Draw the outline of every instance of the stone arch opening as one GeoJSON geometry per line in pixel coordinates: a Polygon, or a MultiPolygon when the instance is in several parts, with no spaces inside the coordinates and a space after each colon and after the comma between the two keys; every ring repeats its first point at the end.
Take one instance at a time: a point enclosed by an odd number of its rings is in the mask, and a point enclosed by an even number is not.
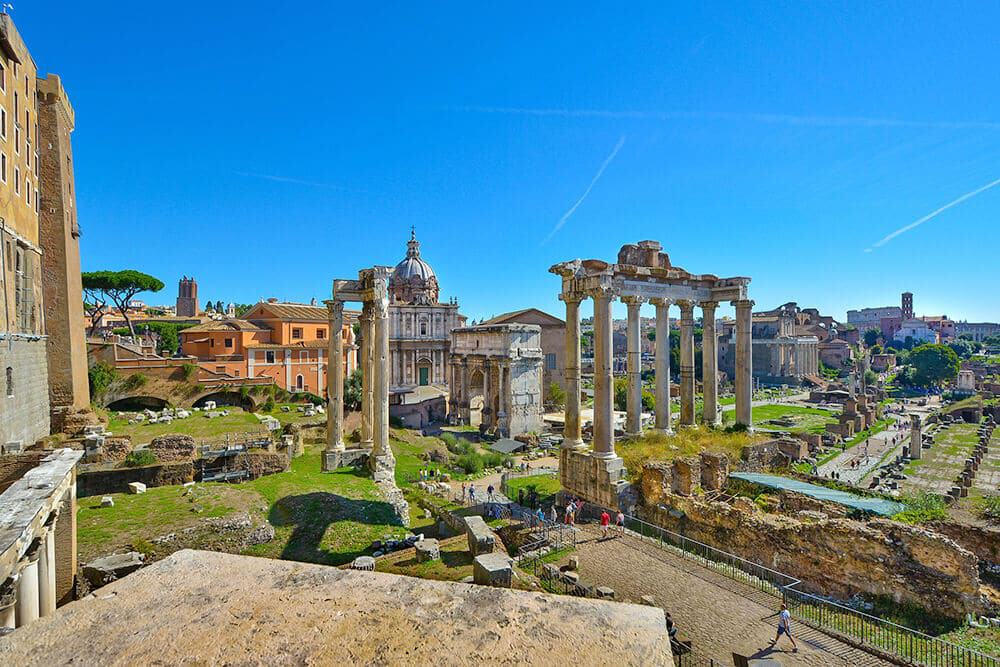
{"type": "Polygon", "coordinates": [[[137,412],[148,409],[151,410],[161,410],[168,407],[168,401],[162,398],[151,396],[135,396],[118,399],[110,403],[105,407],[112,411],[137,412]]]}
{"type": "Polygon", "coordinates": [[[248,396],[243,396],[239,391],[220,391],[207,394],[199,398],[193,403],[193,407],[203,408],[207,401],[213,401],[218,406],[230,406],[243,408],[244,410],[251,411],[255,408],[255,404],[252,398],[248,396]]]}
{"type": "Polygon", "coordinates": [[[416,365],[417,369],[417,384],[420,386],[426,386],[432,383],[433,377],[433,368],[431,359],[425,356],[422,356],[417,359],[416,365]]]}

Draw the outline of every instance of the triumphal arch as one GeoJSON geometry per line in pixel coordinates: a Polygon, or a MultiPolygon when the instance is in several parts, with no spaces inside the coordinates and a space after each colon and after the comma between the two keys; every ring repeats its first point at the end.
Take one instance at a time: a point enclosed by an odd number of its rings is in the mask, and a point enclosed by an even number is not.
{"type": "Polygon", "coordinates": [[[752,374],[751,321],[753,301],[748,298],[749,277],[720,278],[709,274],[693,274],[673,265],[658,241],[647,241],[622,246],[615,264],[596,259],[564,261],[549,268],[563,280],[560,298],[566,305],[566,346],[565,365],[566,399],[564,437],[559,471],[564,492],[607,506],[618,506],[618,496],[625,485],[623,460],[615,454],[615,439],[612,331],[612,302],[618,298],[627,305],[627,391],[626,435],[641,434],[641,375],[640,306],[646,301],[655,306],[655,428],[663,433],[671,430],[670,400],[669,309],[674,304],[680,309],[680,426],[696,426],[694,316],[696,306],[703,314],[703,421],[709,425],[719,424],[716,310],[720,302],[731,301],[736,310],[735,340],[736,346],[735,392],[737,424],[751,428],[752,374]],[[583,443],[580,412],[581,390],[580,303],[586,298],[594,299],[594,403],[592,451],[583,443]]]}
{"type": "MultiPolygon", "coordinates": [[[[402,493],[395,484],[395,460],[390,445],[389,416],[389,390],[390,380],[388,311],[389,307],[389,281],[392,267],[377,266],[358,271],[358,280],[335,279],[333,283],[332,298],[325,302],[328,308],[330,332],[342,331],[344,304],[348,302],[362,303],[361,326],[362,416],[361,447],[372,449],[367,459],[373,478],[404,524],[408,524],[408,507],[402,493]]],[[[323,461],[324,471],[334,470],[344,462],[346,448],[343,435],[344,397],[344,369],[342,363],[330,363],[328,370],[328,439],[323,461]]],[[[329,338],[329,360],[343,359],[343,337],[332,334],[329,338]]]]}

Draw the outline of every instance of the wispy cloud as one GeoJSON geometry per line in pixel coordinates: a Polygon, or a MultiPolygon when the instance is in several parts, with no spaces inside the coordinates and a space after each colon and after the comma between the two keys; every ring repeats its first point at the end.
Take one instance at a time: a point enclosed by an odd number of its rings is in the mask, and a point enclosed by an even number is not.
{"type": "Polygon", "coordinates": [[[887,127],[935,129],[983,129],[1000,130],[1000,122],[988,121],[921,120],[849,116],[829,116],[764,113],[717,112],[711,111],[641,111],[586,109],[530,108],[483,106],[453,107],[455,111],[473,113],[519,115],[544,117],[591,118],[622,120],[705,120],[824,127],[887,127]]]}
{"type": "Polygon", "coordinates": [[[240,171],[234,171],[238,175],[252,178],[256,178],[275,182],[293,184],[355,192],[359,191],[332,183],[311,181],[287,176],[256,173],[240,171]]]}
{"type": "Polygon", "coordinates": [[[542,244],[547,243],[565,224],[589,195],[591,191],[602,176],[605,170],[615,158],[625,142],[625,136],[621,136],[609,155],[604,160],[583,193],[567,211],[563,215],[556,224],[543,241],[542,244]]]}
{"type": "Polygon", "coordinates": [[[1000,179],[997,179],[979,188],[964,194],[952,201],[911,223],[894,231],[877,242],[870,247],[865,249],[865,252],[872,252],[874,248],[882,247],[895,238],[929,221],[947,210],[1000,184],[1000,179]]]}

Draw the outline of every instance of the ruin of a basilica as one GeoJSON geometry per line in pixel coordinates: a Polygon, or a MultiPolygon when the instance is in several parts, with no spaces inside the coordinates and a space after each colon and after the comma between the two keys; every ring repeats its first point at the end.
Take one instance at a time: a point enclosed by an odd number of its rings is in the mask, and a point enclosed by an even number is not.
{"type": "Polygon", "coordinates": [[[627,304],[627,404],[625,428],[626,435],[641,435],[640,307],[646,301],[656,306],[655,429],[661,432],[671,431],[669,339],[670,323],[669,308],[676,303],[680,310],[680,426],[696,426],[696,398],[694,320],[695,307],[700,307],[703,317],[703,423],[712,426],[719,424],[716,309],[721,301],[731,301],[736,310],[736,366],[734,389],[736,404],[736,423],[749,429],[752,425],[751,409],[752,393],[751,320],[753,302],[748,298],[749,277],[720,278],[709,274],[695,275],[673,265],[658,241],[643,241],[622,246],[614,265],[598,259],[574,260],[553,265],[549,270],[563,279],[560,298],[566,305],[566,356],[565,369],[566,395],[564,438],[560,459],[561,484],[566,493],[608,506],[618,506],[620,492],[626,487],[624,464],[615,452],[614,388],[612,362],[612,303],[616,298],[627,304]],[[592,450],[584,444],[581,417],[581,388],[580,303],[588,298],[594,299],[594,397],[592,450]]]}
{"type": "MultiPolygon", "coordinates": [[[[395,458],[389,442],[389,385],[390,381],[388,316],[390,267],[378,266],[358,271],[358,280],[335,279],[333,283],[332,299],[325,302],[329,310],[331,331],[341,331],[345,302],[362,302],[360,355],[362,372],[361,429],[360,450],[368,452],[368,465],[375,481],[404,524],[408,523],[407,503],[395,483],[395,458]]],[[[343,433],[344,407],[344,370],[341,364],[331,364],[327,387],[329,404],[327,445],[323,457],[323,471],[333,471],[348,461],[343,433]]],[[[334,335],[329,338],[329,359],[342,359],[343,337],[334,335]]]]}

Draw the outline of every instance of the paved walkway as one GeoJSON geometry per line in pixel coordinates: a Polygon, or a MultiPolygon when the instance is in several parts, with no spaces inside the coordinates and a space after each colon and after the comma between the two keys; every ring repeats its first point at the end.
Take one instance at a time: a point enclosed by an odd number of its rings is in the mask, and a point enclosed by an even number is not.
{"type": "Polygon", "coordinates": [[[837,471],[840,481],[857,485],[870,471],[878,466],[881,459],[888,451],[900,449],[902,445],[909,442],[909,422],[899,415],[893,414],[889,418],[896,420],[887,429],[868,438],[867,443],[863,442],[847,450],[819,467],[819,476],[829,477],[831,472],[837,471]]]}
{"type": "Polygon", "coordinates": [[[792,652],[790,643],[784,637],[773,650],[768,644],[774,637],[780,600],[659,547],[630,536],[601,541],[597,526],[584,525],[576,552],[579,557],[581,580],[589,584],[608,586],[614,589],[618,600],[638,602],[642,595],[652,595],[657,603],[670,612],[681,633],[694,642],[695,650],[701,655],[730,665],[733,651],[754,657],[769,657],[784,665],[872,667],[887,666],[891,664],[793,620],[792,628],[798,644],[798,652],[792,652]]]}

